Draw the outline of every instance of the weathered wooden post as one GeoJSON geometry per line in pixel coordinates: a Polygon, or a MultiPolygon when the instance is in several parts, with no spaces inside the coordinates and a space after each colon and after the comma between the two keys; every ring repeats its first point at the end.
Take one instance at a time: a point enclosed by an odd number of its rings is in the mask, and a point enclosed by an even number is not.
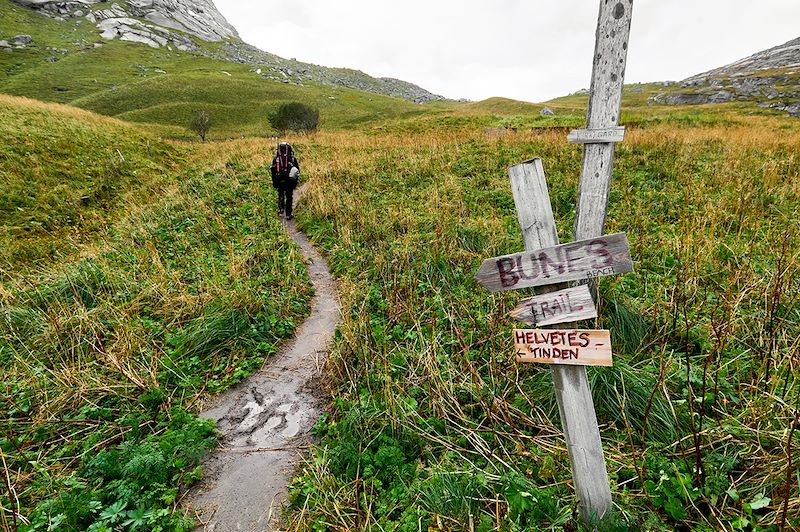
{"type": "Polygon", "coordinates": [[[625,129],[618,127],[630,29],[633,0],[610,1],[601,0],[593,69],[587,115],[587,130],[573,131],[570,141],[584,143],[584,152],[581,178],[579,187],[577,212],[574,229],[575,240],[601,235],[603,231],[610,188],[615,148],[615,142],[622,140],[621,136],[604,135],[605,132],[618,132],[625,129]]]}
{"type": "MultiPolygon", "coordinates": [[[[496,291],[551,284],[512,313],[515,317],[533,325],[556,324],[571,320],[586,319],[597,315],[587,291],[566,289],[564,282],[582,279],[590,281],[596,277],[633,271],[625,235],[602,236],[611,181],[615,144],[624,138],[624,128],[618,125],[632,11],[633,0],[601,0],[586,129],[571,132],[567,140],[585,145],[574,233],[575,242],[558,247],[558,239],[541,161],[537,159],[513,167],[508,171],[527,253],[487,259],[475,277],[490,290],[496,291]]],[[[609,365],[612,359],[607,331],[584,331],[569,329],[551,332],[515,330],[514,337],[518,361],[553,363],[553,378],[582,520],[588,523],[602,519],[611,508],[611,494],[594,407],[584,365],[609,365]]]]}
{"type": "MultiPolygon", "coordinates": [[[[579,508],[584,522],[601,519],[611,507],[611,495],[594,405],[589,387],[585,366],[552,366],[552,372],[556,396],[572,471],[579,508]]],[[[520,224],[526,250],[533,250],[559,244],[541,162],[531,166],[524,164],[509,169],[520,224]],[[534,198],[522,191],[543,189],[545,193],[541,196],[537,193],[534,198]]]]}
{"type": "MultiPolygon", "coordinates": [[[[587,114],[587,130],[572,133],[570,141],[584,143],[583,163],[578,195],[578,203],[573,237],[577,240],[603,235],[612,176],[615,142],[623,139],[613,133],[621,131],[618,127],[632,13],[633,0],[601,0],[597,30],[593,69],[587,114]]],[[[584,366],[563,366],[554,368],[553,377],[566,436],[576,489],[583,519],[602,518],[611,507],[611,496],[593,404],[584,366]],[[585,412],[578,420],[571,412],[585,412]]]]}
{"type": "MultiPolygon", "coordinates": [[[[613,134],[620,131],[618,127],[632,13],[633,0],[610,1],[601,0],[597,30],[593,69],[587,114],[587,130],[572,133],[570,142],[584,142],[584,153],[573,238],[578,240],[602,235],[605,221],[613,167],[615,143],[622,138],[613,134]]],[[[584,366],[554,367],[553,376],[570,456],[577,493],[583,519],[602,518],[611,507],[611,497],[596,418],[584,366]],[[585,412],[581,416],[570,415],[574,412],[585,412]]]]}

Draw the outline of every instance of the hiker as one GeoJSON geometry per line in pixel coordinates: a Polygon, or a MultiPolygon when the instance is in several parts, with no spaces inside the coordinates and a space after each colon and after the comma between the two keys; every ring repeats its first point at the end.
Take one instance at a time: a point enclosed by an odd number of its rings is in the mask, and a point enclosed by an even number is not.
{"type": "Polygon", "coordinates": [[[271,167],[272,184],[278,191],[278,199],[279,215],[285,214],[287,220],[293,219],[293,192],[298,183],[300,174],[299,164],[294,154],[292,146],[286,142],[281,142],[278,146],[271,167]]]}

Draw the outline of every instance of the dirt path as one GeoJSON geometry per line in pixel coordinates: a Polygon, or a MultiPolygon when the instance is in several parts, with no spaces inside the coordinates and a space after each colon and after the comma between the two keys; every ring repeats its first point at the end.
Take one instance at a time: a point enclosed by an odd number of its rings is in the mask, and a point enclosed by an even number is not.
{"type": "Polygon", "coordinates": [[[324,259],[295,227],[293,222],[286,222],[286,230],[306,256],[309,275],[315,289],[309,318],[298,328],[296,336],[256,374],[219,396],[201,416],[216,420],[218,428],[225,436],[221,443],[221,449],[211,454],[204,464],[204,479],[189,495],[188,505],[202,510],[200,517],[207,531],[265,531],[278,529],[282,503],[286,500],[286,488],[301,452],[310,442],[310,430],[323,411],[324,401],[320,396],[319,382],[328,348],[340,316],[335,284],[324,259]]]}

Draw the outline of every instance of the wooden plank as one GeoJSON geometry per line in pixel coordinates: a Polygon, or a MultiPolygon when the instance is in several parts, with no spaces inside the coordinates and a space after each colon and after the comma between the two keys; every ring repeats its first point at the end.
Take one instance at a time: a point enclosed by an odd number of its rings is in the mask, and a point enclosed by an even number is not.
{"type": "Polygon", "coordinates": [[[590,279],[634,271],[626,234],[616,233],[556,246],[488,259],[484,261],[475,276],[476,280],[488,289],[495,292],[590,279]]]}
{"type": "Polygon", "coordinates": [[[559,291],[543,294],[524,299],[520,303],[510,314],[513,318],[533,326],[542,326],[597,318],[597,311],[589,289],[585,284],[559,291]]]}
{"type": "Polygon", "coordinates": [[[607,366],[612,366],[612,350],[609,330],[591,330],[569,329],[564,330],[546,329],[514,329],[513,334],[515,346],[516,358],[518,362],[532,362],[558,365],[607,366]]]}
{"type": "MultiPolygon", "coordinates": [[[[610,487],[585,367],[581,366],[554,366],[553,375],[561,417],[564,427],[581,518],[587,524],[604,517],[612,506],[610,487]],[[592,414],[583,416],[573,414],[589,408],[592,414]]],[[[632,14],[633,0],[601,0],[596,35],[596,41],[586,129],[603,129],[618,126],[632,14]]],[[[615,147],[614,143],[585,144],[575,224],[573,233],[576,240],[603,235],[609,195],[615,147]]]]}
{"type": "MultiPolygon", "coordinates": [[[[610,1],[602,0],[600,4],[594,59],[587,116],[587,129],[604,129],[618,126],[627,55],[633,0],[610,1]]],[[[584,144],[584,151],[574,232],[576,240],[603,234],[613,166],[615,144],[603,143],[597,144],[584,144]]]]}
{"type": "Polygon", "coordinates": [[[535,242],[546,242],[541,247],[556,246],[559,242],[542,161],[539,157],[528,161],[514,166],[509,169],[512,193],[516,206],[524,243],[531,239],[535,242]],[[538,216],[528,216],[520,211],[520,206],[524,206],[525,211],[535,212],[538,216]]]}
{"type": "Polygon", "coordinates": [[[605,143],[616,142],[622,142],[624,139],[625,129],[624,125],[615,127],[598,129],[580,129],[572,130],[567,137],[569,142],[575,144],[605,143]]]}

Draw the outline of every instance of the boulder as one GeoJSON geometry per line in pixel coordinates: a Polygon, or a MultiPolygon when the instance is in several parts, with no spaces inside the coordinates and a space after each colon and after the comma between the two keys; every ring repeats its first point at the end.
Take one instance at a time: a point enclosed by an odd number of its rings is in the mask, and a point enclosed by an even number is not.
{"type": "Polygon", "coordinates": [[[33,42],[32,36],[28,35],[17,35],[10,40],[11,45],[27,45],[33,42]]]}

